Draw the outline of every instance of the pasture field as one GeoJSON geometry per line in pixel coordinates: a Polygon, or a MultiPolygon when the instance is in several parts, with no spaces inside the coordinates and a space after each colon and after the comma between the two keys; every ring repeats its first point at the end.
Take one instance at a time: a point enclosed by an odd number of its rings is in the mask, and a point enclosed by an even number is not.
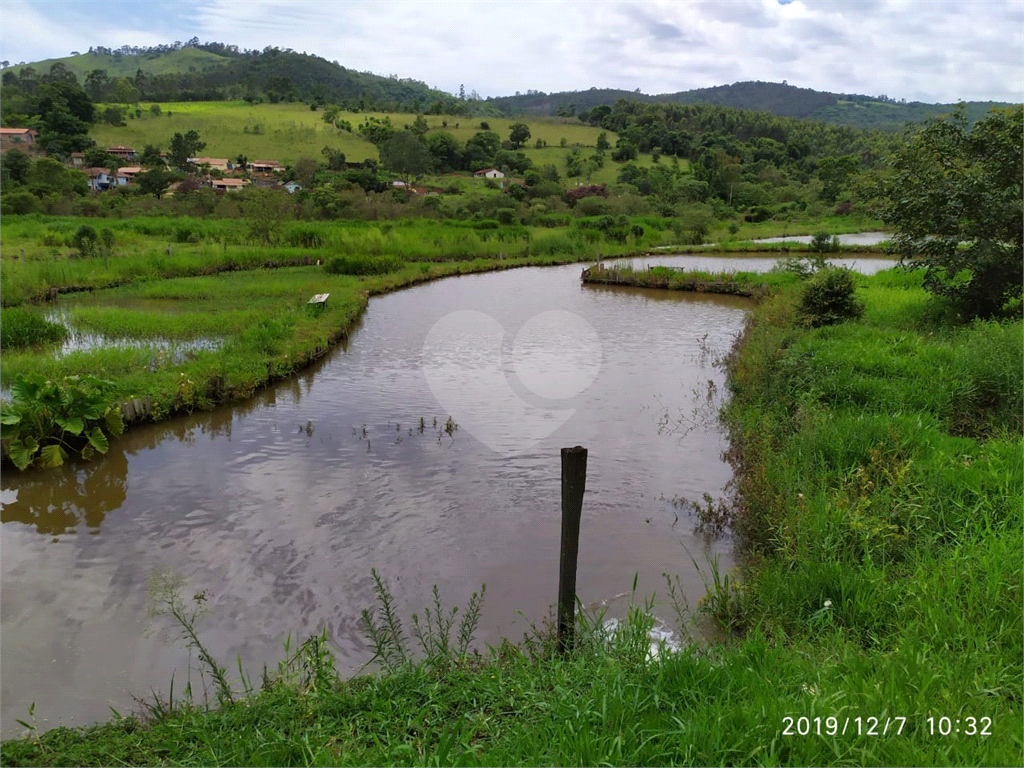
{"type": "MultiPolygon", "coordinates": [[[[358,113],[340,111],[337,120],[347,120],[352,125],[353,133],[323,122],[323,110],[312,111],[303,103],[252,104],[242,101],[220,102],[177,102],[160,104],[160,115],[153,114],[148,103],[140,103],[141,117],[132,117],[123,128],[99,122],[90,129],[90,136],[101,146],[127,145],[139,151],[149,143],[166,150],[173,134],[196,130],[206,145],[202,156],[234,158],[243,153],[250,159],[273,160],[290,165],[303,156],[322,161],[322,148],[327,146],[345,153],[347,159],[360,162],[368,158],[378,159],[377,148],[355,132],[359,124],[371,117],[381,120],[388,118],[398,130],[413,123],[413,114],[372,112],[358,113]]],[[[523,119],[531,128],[530,148],[539,137],[556,148],[564,137],[569,146],[595,147],[600,129],[556,118],[523,119]]],[[[515,119],[427,115],[426,119],[431,130],[449,131],[462,143],[481,130],[481,119],[505,140],[515,119]]],[[[616,135],[609,134],[609,141],[614,145],[616,135]]]]}

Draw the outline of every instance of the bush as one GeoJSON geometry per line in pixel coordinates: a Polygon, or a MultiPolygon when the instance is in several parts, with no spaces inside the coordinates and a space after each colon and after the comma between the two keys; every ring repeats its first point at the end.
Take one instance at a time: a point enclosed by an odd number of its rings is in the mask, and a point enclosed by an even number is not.
{"type": "Polygon", "coordinates": [[[812,250],[819,253],[836,252],[840,251],[840,244],[838,236],[834,236],[824,232],[819,232],[814,235],[810,244],[812,250]]]}
{"type": "Polygon", "coordinates": [[[89,225],[81,225],[72,238],[72,246],[77,249],[82,256],[86,257],[93,256],[98,251],[99,237],[95,229],[89,225]]]}
{"type": "Polygon", "coordinates": [[[22,308],[0,309],[0,348],[8,349],[24,347],[62,341],[66,338],[68,332],[65,326],[47,320],[39,314],[22,308]]]}
{"type": "Polygon", "coordinates": [[[379,275],[400,270],[405,266],[405,262],[397,256],[341,256],[329,260],[325,265],[325,271],[331,274],[358,275],[379,275]]]}
{"type": "Polygon", "coordinates": [[[515,210],[510,208],[501,208],[496,211],[497,220],[502,225],[510,225],[515,224],[517,219],[515,210]]]}
{"type": "Polygon", "coordinates": [[[34,195],[25,191],[15,191],[13,192],[5,192],[0,200],[0,214],[5,215],[23,215],[36,212],[41,208],[39,199],[34,195]]]}
{"type": "Polygon", "coordinates": [[[806,325],[814,327],[834,324],[860,317],[864,310],[864,305],[855,299],[856,284],[853,271],[843,268],[823,269],[807,280],[802,289],[800,301],[800,312],[806,325]]]}

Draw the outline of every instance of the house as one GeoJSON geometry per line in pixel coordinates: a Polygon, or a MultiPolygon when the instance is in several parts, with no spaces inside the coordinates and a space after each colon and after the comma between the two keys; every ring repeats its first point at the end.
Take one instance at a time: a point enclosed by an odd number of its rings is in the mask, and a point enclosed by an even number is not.
{"type": "Polygon", "coordinates": [[[124,176],[130,182],[134,181],[137,175],[146,171],[148,169],[138,166],[126,166],[118,169],[118,175],[124,176]]]}
{"type": "Polygon", "coordinates": [[[89,188],[94,191],[105,191],[112,188],[126,186],[128,182],[128,178],[120,173],[120,171],[116,174],[111,174],[108,169],[99,167],[83,168],[82,171],[89,176],[89,188]]]}
{"type": "Polygon", "coordinates": [[[72,152],[70,158],[72,167],[80,169],[84,166],[84,153],[80,152],[72,152]]]}
{"type": "Polygon", "coordinates": [[[111,147],[108,147],[107,152],[120,158],[127,160],[136,158],[136,153],[133,148],[125,146],[115,146],[111,147]]]}
{"type": "Polygon", "coordinates": [[[37,131],[27,128],[0,128],[0,141],[4,146],[22,144],[35,144],[39,135],[37,131]]]}
{"type": "Polygon", "coordinates": [[[487,169],[482,169],[474,173],[474,178],[482,178],[497,179],[504,178],[505,174],[499,170],[494,168],[485,168],[487,169]]]}
{"type": "Polygon", "coordinates": [[[232,178],[226,178],[222,179],[215,179],[211,181],[211,185],[214,190],[221,191],[237,191],[249,184],[248,180],[232,178]]]}
{"type": "Polygon", "coordinates": [[[275,161],[262,161],[258,160],[248,163],[247,168],[250,171],[258,173],[283,173],[286,167],[275,161]]]}
{"type": "Polygon", "coordinates": [[[288,194],[293,194],[303,189],[302,185],[294,181],[291,181],[284,185],[284,188],[290,193],[288,194]]]}
{"type": "Polygon", "coordinates": [[[191,157],[186,160],[192,164],[199,166],[209,166],[209,168],[218,170],[225,172],[231,169],[231,164],[227,158],[197,157],[191,157]]]}

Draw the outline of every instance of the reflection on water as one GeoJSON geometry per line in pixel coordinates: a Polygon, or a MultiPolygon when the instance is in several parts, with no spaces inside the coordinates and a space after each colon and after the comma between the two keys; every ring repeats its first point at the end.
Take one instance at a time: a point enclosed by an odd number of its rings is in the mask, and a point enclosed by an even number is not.
{"type": "MultiPolygon", "coordinates": [[[[625,617],[628,602],[616,598],[636,580],[639,596],[665,595],[664,573],[678,574],[683,595],[695,606],[703,594],[708,558],[717,558],[722,571],[732,566],[729,544],[693,534],[691,520],[677,518],[670,499],[718,495],[732,474],[720,457],[726,441],[712,420],[684,433],[660,430],[666,411],[690,411],[694,391],[723,380],[707,360],[707,349],[726,351],[742,325],[747,302],[739,298],[580,285],[580,265],[463,276],[372,299],[357,334],[310,369],[232,408],[131,429],[103,458],[40,472],[4,472],[0,482],[2,729],[9,736],[31,702],[47,724],[108,718],[110,706],[130,712],[133,695],[188,678],[189,656],[146,633],[146,583],[153,570],[169,568],[210,592],[210,613],[199,627],[204,641],[221,660],[240,659],[250,669],[277,662],[283,639],[328,629],[343,673],[355,672],[372,654],[358,627],[360,610],[374,604],[370,568],[377,568],[393,587],[400,616],[423,610],[436,583],[448,604],[465,605],[472,592],[487,584],[479,640],[485,644],[516,637],[547,615],[556,594],[560,521],[559,450],[570,444],[590,449],[580,546],[578,585],[581,601],[608,605],[611,617],[625,617]],[[430,329],[441,326],[450,337],[470,339],[481,328],[450,321],[454,312],[491,317],[495,338],[491,356],[468,345],[459,363],[475,377],[505,375],[506,395],[438,401],[424,368],[430,329]],[[553,310],[572,314],[594,331],[601,359],[585,389],[527,391],[543,373],[536,360],[574,360],[576,333],[554,333],[546,346],[530,321],[553,310]],[[542,412],[572,411],[571,417],[548,434],[515,421],[517,399],[542,412]],[[465,414],[464,425],[448,434],[438,427],[465,414]],[[487,432],[473,435],[474,418],[487,432]]],[[[659,596],[654,609],[671,622],[671,607],[659,596]]]]}

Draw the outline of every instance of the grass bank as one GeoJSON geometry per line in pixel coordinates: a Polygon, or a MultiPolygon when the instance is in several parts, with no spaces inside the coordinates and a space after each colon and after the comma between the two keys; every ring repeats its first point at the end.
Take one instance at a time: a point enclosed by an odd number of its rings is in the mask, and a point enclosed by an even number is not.
{"type": "Polygon", "coordinates": [[[261,690],[217,708],[157,703],[136,716],[85,729],[59,729],[3,744],[3,765],[109,764],[452,765],[532,764],[629,765],[1016,765],[1022,760],[1022,590],[1022,347],[1022,322],[947,326],[920,285],[920,276],[892,270],[858,280],[861,319],[814,329],[801,323],[796,288],[781,288],[759,303],[727,363],[732,398],[725,411],[737,473],[737,498],[701,514],[723,516],[733,524],[746,554],[742,581],[717,574],[704,607],[733,632],[725,643],[649,657],[644,612],[636,610],[626,630],[610,639],[586,632],[576,655],[561,659],[539,640],[490,652],[394,666],[389,673],[338,681],[321,646],[306,645],[289,672],[269,677],[261,690]]]}
{"type": "Polygon", "coordinates": [[[747,271],[713,272],[698,270],[686,270],[660,266],[651,266],[647,269],[637,270],[629,266],[609,266],[599,264],[583,271],[582,279],[584,283],[604,284],[733,295],[748,297],[760,296],[770,290],[798,283],[800,277],[790,272],[753,272],[747,271]]]}

